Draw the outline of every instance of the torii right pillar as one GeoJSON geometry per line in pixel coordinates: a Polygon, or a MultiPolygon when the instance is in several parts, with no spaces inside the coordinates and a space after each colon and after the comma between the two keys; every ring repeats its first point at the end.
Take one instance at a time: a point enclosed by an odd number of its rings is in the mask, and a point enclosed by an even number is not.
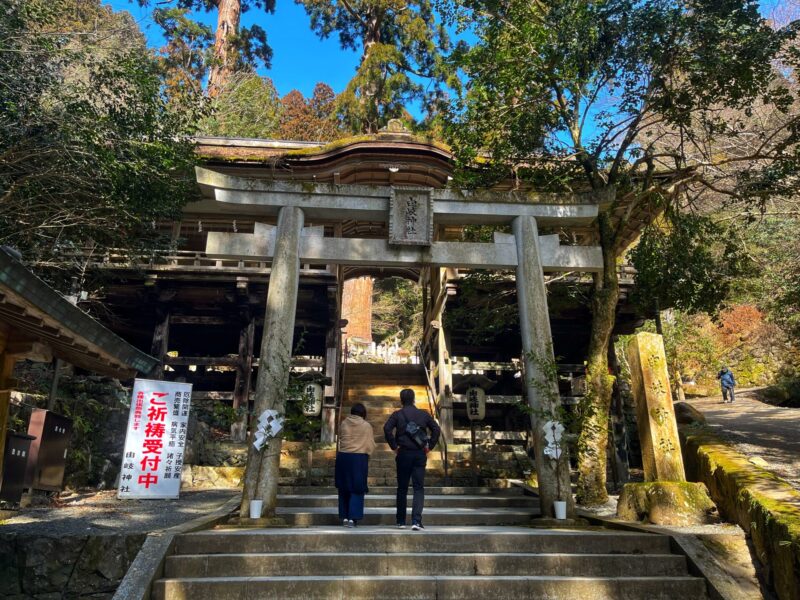
{"type": "Polygon", "coordinates": [[[551,420],[559,420],[560,406],[547,298],[539,246],[539,239],[537,223],[534,217],[520,216],[512,222],[517,254],[516,283],[520,316],[520,326],[528,401],[532,411],[533,438],[541,511],[543,517],[554,517],[553,501],[566,500],[568,517],[574,513],[574,504],[571,493],[569,466],[566,444],[561,444],[562,453],[557,461],[544,453],[546,445],[544,424],[551,420]]]}

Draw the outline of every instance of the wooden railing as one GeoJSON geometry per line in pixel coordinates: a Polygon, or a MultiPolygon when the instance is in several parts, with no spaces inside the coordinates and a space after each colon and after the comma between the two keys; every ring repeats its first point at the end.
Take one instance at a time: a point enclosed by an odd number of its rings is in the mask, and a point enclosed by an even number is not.
{"type": "MultiPolygon", "coordinates": [[[[432,375],[428,368],[427,358],[422,343],[419,343],[417,349],[420,361],[425,372],[426,388],[429,403],[436,418],[441,424],[441,412],[435,391],[435,383],[432,375]]],[[[447,450],[448,441],[442,434],[440,437],[440,449],[444,470],[445,485],[449,484],[449,477],[448,468],[449,463],[448,458],[448,448],[447,450]]]]}
{"type": "Polygon", "coordinates": [[[339,358],[341,366],[338,373],[336,391],[335,389],[336,398],[335,403],[338,413],[336,417],[336,447],[338,452],[339,444],[339,430],[342,418],[343,412],[344,389],[345,375],[347,365],[348,349],[348,340],[345,338],[341,354],[339,358]]]}
{"type": "MultiPolygon", "coordinates": [[[[84,263],[87,267],[100,269],[143,270],[159,272],[195,272],[200,271],[221,273],[254,274],[262,275],[270,273],[270,262],[256,259],[218,258],[209,257],[203,251],[180,250],[148,255],[133,255],[120,250],[113,250],[102,254],[75,252],[63,253],[63,261],[50,261],[39,263],[43,267],[58,267],[69,261],[84,263]]],[[[300,270],[306,274],[334,274],[327,265],[302,264],[300,270]]]]}

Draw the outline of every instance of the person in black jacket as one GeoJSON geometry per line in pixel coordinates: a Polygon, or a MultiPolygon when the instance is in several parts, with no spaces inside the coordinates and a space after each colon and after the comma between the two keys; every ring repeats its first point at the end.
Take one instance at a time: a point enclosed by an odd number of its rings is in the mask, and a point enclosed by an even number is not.
{"type": "Polygon", "coordinates": [[[384,433],[386,441],[395,453],[397,470],[396,521],[398,528],[405,529],[409,480],[413,482],[412,523],[412,530],[423,530],[422,515],[424,500],[424,480],[427,455],[437,444],[440,434],[440,427],[430,415],[414,406],[415,393],[410,389],[403,389],[400,394],[402,408],[391,415],[384,426],[384,433]],[[420,435],[410,435],[408,423],[414,423],[423,433],[430,432],[426,441],[420,445],[420,435]]]}

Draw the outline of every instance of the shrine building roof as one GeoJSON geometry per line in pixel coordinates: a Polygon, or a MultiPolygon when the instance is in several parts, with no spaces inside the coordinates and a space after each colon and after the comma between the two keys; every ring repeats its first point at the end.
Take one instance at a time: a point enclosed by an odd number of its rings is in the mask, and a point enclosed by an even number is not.
{"type": "Polygon", "coordinates": [[[21,357],[34,356],[40,360],[48,360],[52,357],[56,357],[81,368],[122,379],[130,378],[138,373],[149,374],[158,363],[156,359],[140,351],[106,328],[82,310],[73,304],[25,267],[12,252],[0,246],[0,326],[10,329],[10,340],[14,343],[5,350],[21,357]]]}

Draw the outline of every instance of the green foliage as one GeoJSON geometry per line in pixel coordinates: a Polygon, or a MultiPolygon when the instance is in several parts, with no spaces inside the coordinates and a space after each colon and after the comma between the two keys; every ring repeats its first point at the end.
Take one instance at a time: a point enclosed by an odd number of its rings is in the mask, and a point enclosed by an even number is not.
{"type": "MultiPolygon", "coordinates": [[[[665,311],[663,321],[663,333],[668,366],[672,375],[679,373],[696,381],[699,386],[713,392],[717,389],[716,375],[721,366],[727,365],[734,371],[738,385],[745,387],[763,385],[772,381],[789,368],[793,361],[792,352],[785,335],[772,323],[766,321],[763,314],[756,308],[750,305],[733,305],[713,316],[703,312],[691,313],[677,310],[665,311]]],[[[652,321],[647,321],[642,330],[654,332],[656,327],[652,321]]]]}
{"type": "Polygon", "coordinates": [[[459,286],[458,304],[448,308],[445,314],[445,327],[449,329],[457,328],[468,330],[468,342],[479,345],[495,342],[507,335],[518,335],[519,312],[514,281],[511,273],[495,271],[473,270],[460,279],[459,286]]]}
{"type": "Polygon", "coordinates": [[[270,79],[250,73],[237,73],[231,77],[211,104],[211,112],[207,119],[199,126],[203,134],[228,137],[270,138],[275,137],[280,128],[283,108],[274,85],[270,79]]]}
{"type": "Polygon", "coordinates": [[[303,414],[303,408],[306,403],[313,402],[314,398],[306,393],[307,380],[302,380],[291,374],[286,395],[287,401],[285,406],[283,438],[290,441],[301,441],[313,444],[319,441],[321,429],[321,418],[303,414]]]}
{"type": "Polygon", "coordinates": [[[654,310],[672,308],[690,312],[701,311],[714,313],[728,295],[733,278],[748,272],[751,267],[741,244],[734,236],[733,232],[713,222],[709,217],[667,210],[663,223],[647,226],[630,255],[631,263],[636,268],[635,287],[632,298],[647,314],[654,310]]]}
{"type": "Polygon", "coordinates": [[[585,168],[609,167],[614,178],[623,165],[609,161],[625,155],[641,156],[646,149],[633,144],[642,115],[657,114],[670,125],[686,126],[696,111],[726,104],[741,106],[765,91],[773,76],[769,61],[777,52],[783,37],[772,31],[758,13],[757,2],[717,2],[701,0],[690,3],[662,1],[644,3],[633,0],[568,0],[544,3],[516,0],[500,5],[483,0],[463,0],[455,5],[454,18],[462,28],[474,25],[479,41],[469,49],[459,49],[454,58],[471,78],[454,114],[456,139],[464,149],[491,148],[494,158],[515,160],[539,155],[551,160],[554,156],[569,157],[577,147],[583,152],[572,157],[585,168]],[[617,101],[612,105],[598,105],[612,96],[617,101]]]}
{"type": "Polygon", "coordinates": [[[146,52],[141,36],[130,19],[113,13],[96,0],[81,4],[83,12],[70,12],[70,0],[12,0],[0,14],[0,154],[0,243],[18,247],[28,261],[37,262],[74,250],[126,247],[135,252],[160,247],[163,242],[152,225],[157,221],[174,219],[187,199],[192,183],[193,147],[186,137],[201,107],[197,105],[171,106],[162,94],[157,62],[146,52]],[[120,23],[126,23],[126,34],[119,33],[120,23]]]}
{"type": "Polygon", "coordinates": [[[242,407],[235,409],[229,404],[219,400],[193,402],[191,410],[199,422],[205,423],[217,434],[221,434],[225,435],[229,433],[233,423],[237,422],[243,413],[246,412],[246,408],[242,407]]]}
{"type": "Polygon", "coordinates": [[[153,14],[154,20],[162,27],[167,43],[167,48],[179,49],[186,61],[183,65],[191,65],[190,71],[201,68],[205,71],[212,67],[226,67],[232,72],[246,71],[253,72],[261,65],[269,69],[272,56],[272,50],[267,41],[266,31],[258,25],[247,27],[241,26],[238,19],[233,24],[232,31],[225,27],[217,29],[214,36],[210,35],[210,29],[199,21],[195,21],[188,16],[191,12],[207,12],[224,10],[229,4],[236,4],[239,14],[254,8],[273,14],[276,0],[159,0],[155,3],[150,0],[136,0],[140,6],[156,5],[153,14]],[[217,44],[228,48],[233,59],[229,65],[219,65],[219,59],[210,52],[211,41],[215,39],[217,44]]]}
{"type": "Polygon", "coordinates": [[[415,0],[411,2],[401,2],[397,0],[295,0],[304,6],[311,19],[311,27],[323,39],[337,31],[342,48],[363,52],[355,75],[337,101],[340,112],[354,133],[374,133],[390,119],[404,117],[406,103],[419,99],[430,105],[441,99],[441,84],[446,78],[445,66],[439,53],[448,49],[449,41],[446,31],[436,19],[430,0],[415,0]],[[422,83],[428,79],[428,88],[422,83]]]}
{"type": "Polygon", "coordinates": [[[758,268],[747,277],[743,277],[734,282],[732,296],[738,302],[746,302],[755,303],[767,313],[770,319],[791,335],[796,341],[800,341],[800,222],[794,217],[767,217],[745,228],[741,233],[742,238],[751,259],[758,268]]]}
{"type": "Polygon", "coordinates": [[[419,285],[407,279],[393,277],[377,281],[373,293],[373,336],[380,342],[386,341],[391,342],[396,335],[401,339],[400,346],[412,352],[421,340],[422,332],[422,295],[419,285]]]}
{"type": "Polygon", "coordinates": [[[153,12],[153,19],[162,29],[166,42],[159,52],[158,58],[164,77],[167,94],[180,98],[191,97],[201,93],[204,80],[208,74],[208,67],[210,60],[210,49],[215,36],[209,27],[192,19],[189,15],[189,9],[173,7],[171,8],[156,8],[153,12]]]}

